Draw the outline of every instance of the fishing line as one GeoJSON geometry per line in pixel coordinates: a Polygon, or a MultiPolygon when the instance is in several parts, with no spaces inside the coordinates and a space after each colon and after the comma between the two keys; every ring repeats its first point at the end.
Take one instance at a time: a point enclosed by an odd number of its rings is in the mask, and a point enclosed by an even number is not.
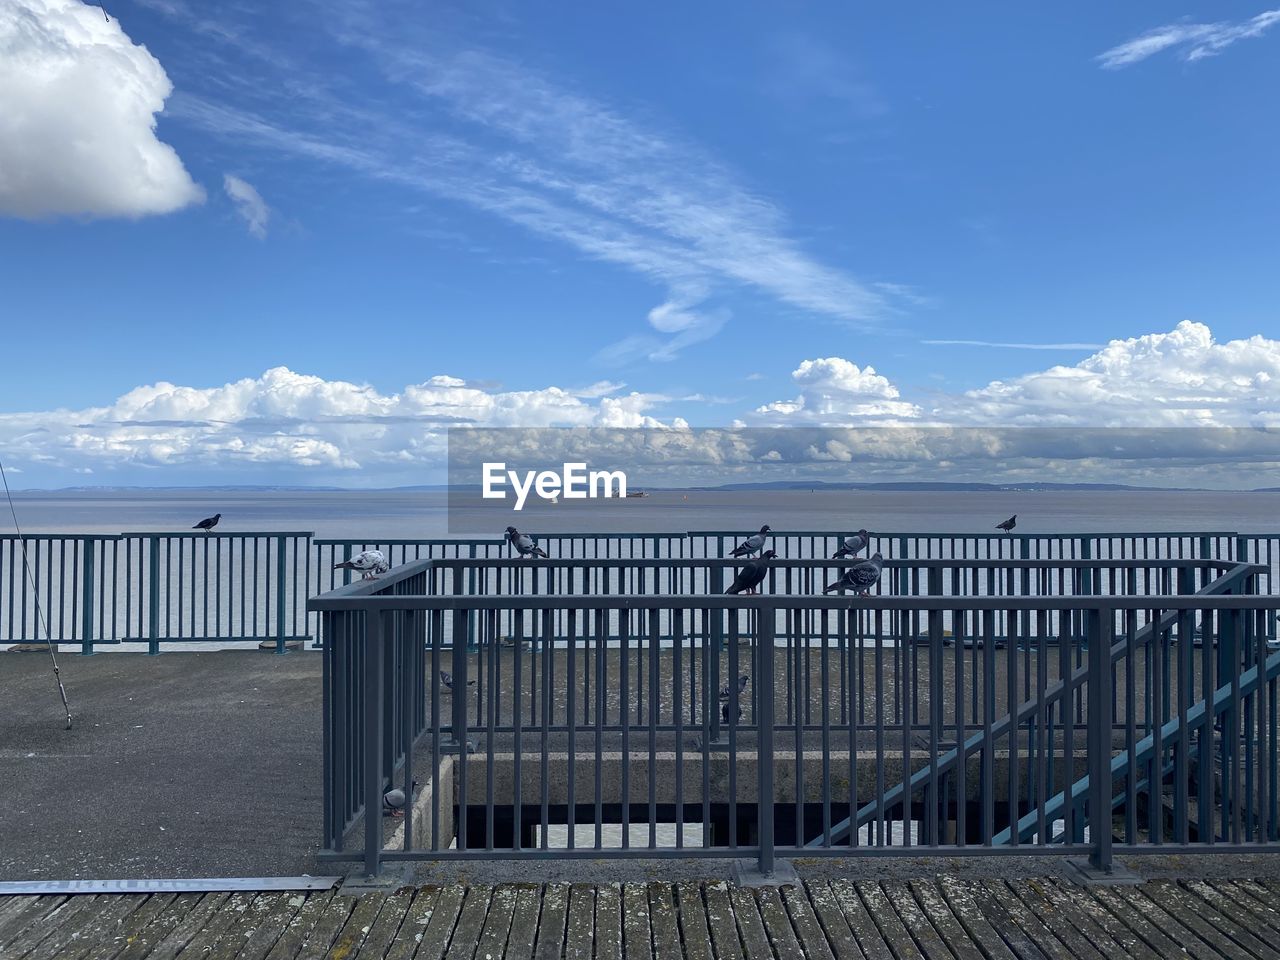
{"type": "Polygon", "coordinates": [[[25,539],[22,533],[2,460],[0,460],[0,475],[21,549],[23,565],[27,580],[31,586],[38,623],[44,634],[47,649],[51,659],[54,678],[58,688],[66,715],[66,729],[70,730],[72,726],[72,717],[65,688],[61,678],[55,650],[40,601],[38,589],[28,559],[25,539]]]}

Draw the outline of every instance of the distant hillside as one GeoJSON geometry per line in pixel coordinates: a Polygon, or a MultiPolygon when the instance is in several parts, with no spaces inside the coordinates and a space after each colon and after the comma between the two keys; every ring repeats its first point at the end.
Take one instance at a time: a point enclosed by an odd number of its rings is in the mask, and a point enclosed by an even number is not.
{"type": "Polygon", "coordinates": [[[1123,484],[1034,482],[1015,484],[1001,484],[958,482],[928,482],[838,483],[819,481],[776,481],[755,483],[738,483],[690,488],[702,491],[797,490],[903,492],[997,492],[1030,491],[1036,492],[1059,491],[1147,492],[1154,491],[1179,492],[1200,491],[1204,488],[1176,488],[1133,486],[1123,484]]]}

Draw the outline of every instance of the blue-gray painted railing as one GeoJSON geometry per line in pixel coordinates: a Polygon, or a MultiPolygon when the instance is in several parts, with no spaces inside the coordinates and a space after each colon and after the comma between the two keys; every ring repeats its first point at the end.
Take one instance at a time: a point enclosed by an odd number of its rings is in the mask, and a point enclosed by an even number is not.
{"type": "MultiPolygon", "coordinates": [[[[46,632],[37,620],[37,605],[46,617],[50,638],[92,654],[99,646],[141,641],[151,653],[175,644],[255,641],[283,652],[291,641],[319,637],[318,621],[305,613],[305,598],[351,581],[351,573],[332,566],[364,549],[381,549],[396,566],[422,559],[485,560],[512,556],[509,546],[500,538],[415,538],[372,540],[320,538],[304,531],[209,532],[37,535],[0,535],[0,639],[10,643],[43,641],[46,632]],[[23,568],[23,544],[35,589],[23,568]]],[[[1109,559],[1170,560],[1196,558],[1257,563],[1267,568],[1271,583],[1280,582],[1280,534],[1244,534],[1233,532],[1027,534],[873,533],[871,548],[899,560],[942,559],[1109,559]]],[[[555,559],[628,560],[655,559],[697,560],[726,557],[746,533],[722,531],[608,533],[537,533],[539,541],[555,559]]],[[[831,556],[844,532],[777,531],[770,546],[791,560],[831,556]]],[[[952,571],[942,593],[973,592],[977,584],[952,571]]],[[[925,588],[908,580],[898,592],[927,593],[925,588]]],[[[527,591],[546,592],[523,573],[527,591]]],[[[699,578],[681,574],[693,589],[703,588],[699,578]]],[[[477,584],[463,584],[460,592],[478,593],[477,584]]],[[[610,590],[629,590],[628,584],[615,584],[610,590]]]]}
{"type": "MultiPolygon", "coordinates": [[[[373,873],[384,860],[553,857],[753,857],[766,872],[776,856],[1086,854],[1106,870],[1114,853],[1280,851],[1277,712],[1280,659],[1273,630],[1280,597],[1257,594],[1264,567],[1205,561],[964,561],[960,569],[1016,569],[1012,583],[1076,582],[1092,571],[1092,594],[870,596],[858,599],[779,593],[753,597],[654,593],[510,594],[452,592],[475,571],[486,589],[527,561],[439,560],[408,564],[380,582],[350,585],[309,601],[326,623],[324,859],[360,861],[373,873]],[[449,777],[433,786],[395,849],[384,849],[381,817],[362,818],[389,786],[431,781],[447,757],[449,777]],[[1161,580],[1170,571],[1173,593],[1101,593],[1098,587],[1132,587],[1127,571],[1161,580]],[[967,644],[946,645],[946,616],[975,626],[967,644]],[[717,697],[722,680],[743,674],[748,684],[717,697]],[[405,677],[387,664],[421,653],[405,677]],[[617,849],[602,840],[609,827],[621,831],[617,849]],[[566,831],[565,841],[548,842],[556,824],[566,831]],[[402,731],[389,750],[383,730],[402,731]],[[663,823],[675,838],[657,841],[663,823]]],[[[689,561],[622,561],[658,584],[689,561]]],[[[945,562],[894,561],[890,571],[922,569],[935,584],[947,578],[945,562]]],[[[561,560],[552,568],[619,567],[613,562],[561,560]]],[[[785,561],[797,578],[829,561],[785,561]]]]}

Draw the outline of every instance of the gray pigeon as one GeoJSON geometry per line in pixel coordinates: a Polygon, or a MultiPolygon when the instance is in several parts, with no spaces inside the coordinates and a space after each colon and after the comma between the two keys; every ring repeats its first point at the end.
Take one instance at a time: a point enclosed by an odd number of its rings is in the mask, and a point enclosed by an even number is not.
{"type": "MultiPolygon", "coordinates": [[[[454,689],[454,678],[448,671],[440,670],[439,672],[442,685],[451,693],[454,689]]],[[[476,679],[470,679],[466,682],[468,687],[476,685],[476,679]]]]}
{"type": "Polygon", "coordinates": [[[389,571],[390,565],[381,551],[375,550],[367,550],[358,554],[349,560],[335,564],[333,569],[346,569],[361,572],[364,580],[372,579],[389,571]]]}
{"type": "Polygon", "coordinates": [[[533,538],[526,534],[522,534],[513,526],[508,526],[506,530],[507,540],[520,556],[526,558],[530,556],[547,558],[548,554],[544,550],[537,546],[533,538]]]}
{"type": "MultiPolygon", "coordinates": [[[[404,790],[400,788],[395,788],[385,792],[383,796],[384,816],[399,817],[404,816],[404,809],[408,800],[404,790]]],[[[415,778],[411,785],[411,794],[416,791],[419,783],[415,778]]]]}
{"type": "MultiPolygon", "coordinates": [[[[720,691],[719,698],[721,706],[721,721],[726,725],[730,723],[730,706],[733,701],[733,694],[729,686],[725,685],[720,691]]],[[[740,697],[745,691],[749,681],[749,676],[744,674],[739,677],[737,685],[737,693],[740,697]]],[[[743,710],[739,703],[736,713],[737,719],[741,720],[743,716],[743,710]]]]}
{"type": "Polygon", "coordinates": [[[1009,533],[1016,525],[1017,515],[1015,514],[1005,521],[996,525],[996,529],[999,529],[1009,533]]]}
{"type": "Polygon", "coordinates": [[[732,557],[750,556],[761,551],[766,540],[766,536],[772,529],[767,525],[763,525],[757,534],[752,535],[742,543],[735,547],[731,553],[732,557]]]}
{"type": "Polygon", "coordinates": [[[765,579],[768,571],[768,561],[774,558],[777,554],[772,550],[767,550],[760,557],[745,564],[738,573],[730,587],[726,590],[726,594],[736,594],[743,593],[754,594],[765,579]]]}
{"type": "Polygon", "coordinates": [[[853,590],[862,595],[866,595],[878,582],[881,576],[883,563],[883,557],[878,551],[869,559],[861,562],[847,569],[841,578],[826,587],[823,592],[853,590]]]}
{"type": "Polygon", "coordinates": [[[211,517],[203,519],[194,525],[192,529],[199,529],[204,530],[207,534],[219,521],[222,514],[218,513],[211,517]]]}
{"type": "Polygon", "coordinates": [[[856,535],[845,537],[842,541],[840,549],[833,555],[833,559],[856,556],[868,545],[869,537],[867,530],[861,528],[856,535]]]}

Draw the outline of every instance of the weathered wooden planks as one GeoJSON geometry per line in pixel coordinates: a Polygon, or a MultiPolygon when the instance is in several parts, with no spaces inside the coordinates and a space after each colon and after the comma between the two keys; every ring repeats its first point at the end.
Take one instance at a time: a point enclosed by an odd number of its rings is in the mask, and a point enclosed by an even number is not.
{"type": "Polygon", "coordinates": [[[330,891],[315,893],[266,892],[53,896],[0,898],[4,960],[435,960],[787,960],[1016,960],[1089,960],[1125,956],[1148,960],[1182,954],[1198,959],[1280,960],[1280,889],[1269,881],[1158,880],[1133,888],[1084,887],[1058,880],[965,880],[941,876],[931,880],[809,880],[800,885],[752,890],[717,882],[573,884],[514,884],[426,887],[352,898],[330,891]]]}

